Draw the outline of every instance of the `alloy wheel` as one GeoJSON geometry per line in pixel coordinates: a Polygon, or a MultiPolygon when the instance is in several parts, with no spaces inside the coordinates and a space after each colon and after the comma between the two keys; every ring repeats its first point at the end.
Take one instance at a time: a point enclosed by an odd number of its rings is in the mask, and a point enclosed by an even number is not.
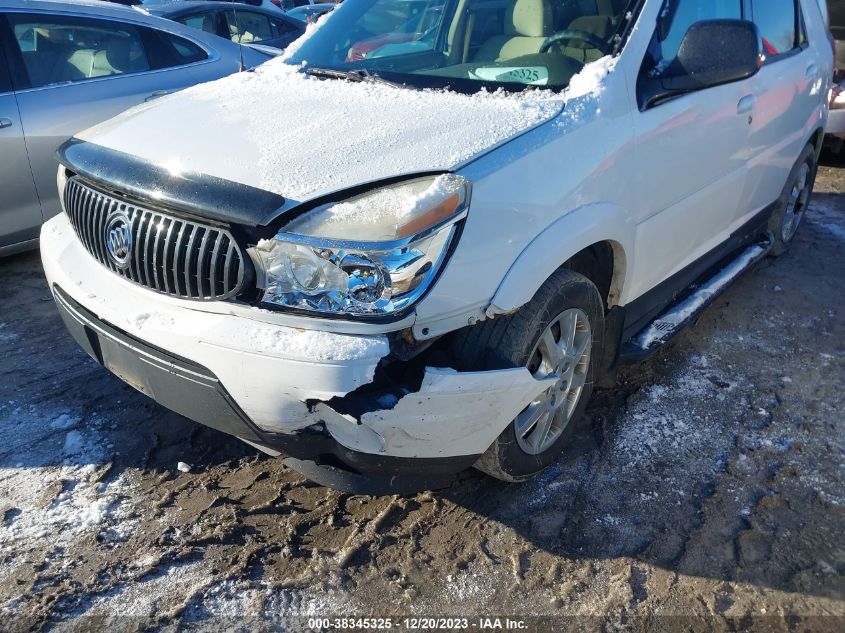
{"type": "Polygon", "coordinates": [[[805,214],[811,191],[810,166],[805,162],[801,167],[790,191],[786,209],[784,215],[782,227],[782,239],[784,243],[788,243],[794,236],[805,214]]]}
{"type": "Polygon", "coordinates": [[[536,379],[558,378],[556,382],[523,410],[515,420],[516,438],[521,450],[532,455],[541,454],[552,446],[572,421],[572,416],[587,381],[592,347],[592,332],[589,319],[584,311],[574,308],[565,311],[552,320],[543,332],[529,358],[527,367],[536,379]]]}

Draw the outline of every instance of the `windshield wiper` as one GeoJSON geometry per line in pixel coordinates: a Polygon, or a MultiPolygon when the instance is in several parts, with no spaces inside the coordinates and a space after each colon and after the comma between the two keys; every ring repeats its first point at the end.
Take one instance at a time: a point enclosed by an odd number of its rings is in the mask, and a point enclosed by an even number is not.
{"type": "Polygon", "coordinates": [[[387,85],[397,88],[407,87],[406,85],[394,82],[386,79],[365,69],[355,70],[339,70],[326,68],[312,67],[306,67],[305,72],[310,76],[334,79],[343,79],[355,82],[369,82],[387,85]]]}

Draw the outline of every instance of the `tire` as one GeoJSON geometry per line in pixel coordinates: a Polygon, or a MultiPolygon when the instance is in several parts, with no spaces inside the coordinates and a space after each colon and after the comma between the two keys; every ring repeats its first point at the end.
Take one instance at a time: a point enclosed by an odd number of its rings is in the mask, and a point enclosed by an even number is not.
{"type": "Polygon", "coordinates": [[[604,307],[598,288],[587,278],[570,270],[559,269],[540,288],[530,302],[511,315],[482,323],[458,332],[452,343],[452,355],[458,369],[464,371],[481,371],[525,366],[538,377],[554,373],[560,377],[558,383],[543,396],[547,402],[534,401],[505,429],[476,463],[474,467],[491,476],[509,482],[524,481],[542,471],[557,459],[569,441],[578,420],[582,417],[591,395],[604,339],[604,307]],[[543,406],[549,409],[549,417],[530,425],[532,416],[543,416],[543,406]],[[551,358],[562,358],[559,371],[553,372],[551,358]],[[553,338],[551,342],[543,336],[548,329],[553,338]],[[572,351],[570,355],[561,354],[562,350],[572,351]],[[547,423],[549,428],[544,437],[543,430],[547,423]],[[558,352],[547,353],[556,347],[558,352]]]}
{"type": "Polygon", "coordinates": [[[809,205],[817,170],[816,148],[810,143],[804,149],[795,165],[790,173],[785,186],[779,198],[775,209],[770,218],[768,227],[774,238],[773,246],[769,254],[774,257],[779,257],[787,251],[799,227],[809,205]]]}

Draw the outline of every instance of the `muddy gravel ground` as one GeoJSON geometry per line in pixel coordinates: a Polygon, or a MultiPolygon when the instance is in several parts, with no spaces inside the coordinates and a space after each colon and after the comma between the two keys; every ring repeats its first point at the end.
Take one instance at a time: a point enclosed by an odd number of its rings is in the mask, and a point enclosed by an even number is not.
{"type": "Polygon", "coordinates": [[[166,411],[89,360],[65,332],[50,297],[36,252],[0,260],[0,516],[0,628],[195,627],[254,629],[268,617],[280,627],[301,628],[306,620],[285,621],[286,616],[533,615],[580,617],[566,622],[609,631],[616,625],[668,630],[764,627],[768,630],[845,630],[845,296],[845,167],[830,159],[821,169],[813,206],[792,250],[779,260],[767,260],[743,278],[674,343],[645,364],[624,369],[615,388],[599,393],[567,454],[534,482],[509,486],[470,472],[447,490],[404,498],[349,496],[312,484],[253,448],[166,411]]]}

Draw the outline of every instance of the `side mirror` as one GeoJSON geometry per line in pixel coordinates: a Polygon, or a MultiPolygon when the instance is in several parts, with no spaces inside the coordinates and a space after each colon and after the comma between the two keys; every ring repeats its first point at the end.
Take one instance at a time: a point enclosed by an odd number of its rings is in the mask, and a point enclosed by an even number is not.
{"type": "Polygon", "coordinates": [[[757,26],[751,22],[742,20],[712,20],[698,22],[692,25],[684,36],[675,59],[657,76],[649,79],[644,96],[644,104],[646,108],[662,100],[678,95],[745,79],[757,73],[761,65],[762,41],[757,26]]]}

